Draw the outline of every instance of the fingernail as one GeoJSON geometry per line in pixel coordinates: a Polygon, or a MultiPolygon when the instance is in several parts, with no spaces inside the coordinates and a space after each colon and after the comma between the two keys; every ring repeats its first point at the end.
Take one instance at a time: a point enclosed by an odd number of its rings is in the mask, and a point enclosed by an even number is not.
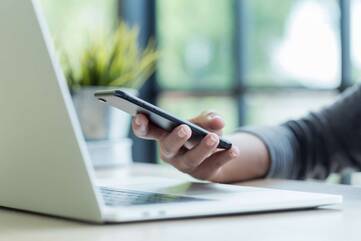
{"type": "Polygon", "coordinates": [[[230,155],[232,158],[236,158],[239,154],[239,149],[238,148],[234,148],[230,151],[230,155]]]}
{"type": "Polygon", "coordinates": [[[207,114],[207,118],[210,120],[216,117],[217,115],[213,112],[211,112],[207,114]]]}
{"type": "Polygon", "coordinates": [[[219,115],[215,113],[210,113],[207,117],[208,121],[209,120],[219,119],[222,120],[222,117],[219,115]]]}
{"type": "Polygon", "coordinates": [[[180,128],[177,133],[177,134],[179,138],[185,138],[187,135],[187,130],[186,132],[185,127],[180,128]]]}
{"type": "Polygon", "coordinates": [[[212,135],[208,136],[208,137],[206,141],[206,143],[208,146],[212,146],[216,144],[218,140],[218,139],[215,135],[212,135]]]}
{"type": "Polygon", "coordinates": [[[142,135],[146,135],[146,131],[147,133],[146,128],[144,125],[140,125],[140,127],[139,131],[141,134],[142,135]]]}
{"type": "Polygon", "coordinates": [[[135,121],[136,125],[140,126],[142,123],[140,116],[137,115],[135,118],[135,121]]]}

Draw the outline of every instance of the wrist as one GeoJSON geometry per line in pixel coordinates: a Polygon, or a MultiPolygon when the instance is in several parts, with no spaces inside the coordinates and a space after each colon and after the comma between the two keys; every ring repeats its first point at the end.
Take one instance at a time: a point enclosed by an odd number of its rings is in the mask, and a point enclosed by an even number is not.
{"type": "Polygon", "coordinates": [[[241,153],[240,158],[242,159],[241,161],[249,163],[249,175],[255,178],[262,178],[266,176],[269,170],[270,166],[270,159],[267,148],[265,144],[261,139],[254,135],[247,133],[239,133],[239,138],[240,142],[238,144],[241,153]]]}
{"type": "Polygon", "coordinates": [[[269,156],[267,147],[263,141],[259,138],[254,135],[247,133],[240,132],[232,135],[227,138],[239,149],[240,154],[238,158],[234,160],[227,164],[223,169],[223,176],[227,179],[226,182],[235,182],[259,178],[264,178],[267,174],[269,170],[271,162],[269,156]]]}

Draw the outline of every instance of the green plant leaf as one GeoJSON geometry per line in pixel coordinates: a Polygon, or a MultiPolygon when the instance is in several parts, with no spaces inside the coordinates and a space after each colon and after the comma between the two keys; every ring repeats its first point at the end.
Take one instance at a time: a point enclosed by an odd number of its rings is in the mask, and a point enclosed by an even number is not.
{"type": "Polygon", "coordinates": [[[77,60],[73,63],[69,60],[68,56],[64,51],[62,64],[68,83],[71,89],[86,86],[103,86],[128,87],[137,88],[155,71],[156,65],[159,56],[154,40],[149,40],[145,49],[141,49],[138,44],[139,30],[137,26],[133,27],[129,27],[122,21],[114,32],[109,36],[94,33],[94,37],[90,39],[88,45],[85,46],[77,60]]]}

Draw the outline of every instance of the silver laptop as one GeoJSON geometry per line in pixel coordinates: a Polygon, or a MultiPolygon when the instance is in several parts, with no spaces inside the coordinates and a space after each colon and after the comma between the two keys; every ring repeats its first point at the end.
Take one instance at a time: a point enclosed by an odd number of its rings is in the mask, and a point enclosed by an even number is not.
{"type": "Polygon", "coordinates": [[[297,192],[203,183],[189,183],[180,187],[178,192],[170,189],[159,189],[156,193],[153,188],[138,190],[124,186],[114,187],[96,186],[94,172],[72,104],[65,80],[56,58],[52,42],[38,4],[34,1],[22,0],[0,0],[0,7],[0,206],[55,216],[100,223],[113,222],[125,222],[242,213],[309,208],[340,203],[343,199],[339,196],[297,192]]]}

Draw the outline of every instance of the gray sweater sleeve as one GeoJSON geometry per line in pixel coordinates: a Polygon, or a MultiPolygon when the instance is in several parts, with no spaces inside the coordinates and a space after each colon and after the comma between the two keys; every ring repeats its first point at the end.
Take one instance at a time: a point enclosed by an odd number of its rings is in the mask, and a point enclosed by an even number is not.
{"type": "Polygon", "coordinates": [[[355,86],[347,91],[333,104],[315,113],[311,113],[302,119],[289,121],[279,126],[271,127],[256,127],[242,128],[241,131],[249,132],[259,137],[267,146],[271,160],[271,167],[267,177],[274,177],[296,179],[312,178],[323,179],[327,177],[331,172],[338,172],[346,167],[350,167],[361,170],[361,86],[355,86]]]}

